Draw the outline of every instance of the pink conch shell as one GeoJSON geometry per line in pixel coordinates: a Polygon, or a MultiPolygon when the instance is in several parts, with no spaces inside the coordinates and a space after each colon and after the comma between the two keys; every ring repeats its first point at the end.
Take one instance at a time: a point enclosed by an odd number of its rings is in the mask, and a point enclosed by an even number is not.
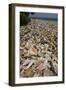
{"type": "Polygon", "coordinates": [[[42,62],[36,69],[40,70],[40,71],[44,69],[44,64],[42,62]]]}
{"type": "Polygon", "coordinates": [[[25,65],[26,65],[30,63],[30,60],[26,59],[28,60],[24,60],[26,61],[22,64],[25,65]]]}
{"type": "Polygon", "coordinates": [[[46,59],[42,64],[42,62],[38,65],[36,69],[40,70],[40,71],[47,68],[47,67],[51,67],[50,66],[47,61],[46,59]]]}
{"type": "Polygon", "coordinates": [[[25,62],[23,63],[23,67],[24,65],[27,65],[27,66],[24,67],[24,69],[26,69],[29,68],[35,62],[27,59],[27,60],[25,60],[25,62]],[[28,65],[27,64],[28,64],[28,65]]]}

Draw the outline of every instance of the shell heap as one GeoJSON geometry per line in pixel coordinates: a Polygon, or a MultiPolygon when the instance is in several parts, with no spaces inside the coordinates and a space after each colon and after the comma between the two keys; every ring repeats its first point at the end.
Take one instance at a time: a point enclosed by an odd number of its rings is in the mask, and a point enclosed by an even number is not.
{"type": "Polygon", "coordinates": [[[24,26],[21,26],[20,29],[20,77],[33,77],[48,76],[54,76],[58,75],[58,55],[57,40],[57,25],[55,24],[50,23],[50,21],[42,20],[35,19],[31,19],[31,22],[24,26]]]}

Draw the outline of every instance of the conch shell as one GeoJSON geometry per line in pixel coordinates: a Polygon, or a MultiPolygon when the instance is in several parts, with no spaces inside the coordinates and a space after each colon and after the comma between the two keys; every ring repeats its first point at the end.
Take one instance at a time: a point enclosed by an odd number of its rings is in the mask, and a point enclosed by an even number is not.
{"type": "Polygon", "coordinates": [[[31,47],[30,47],[29,51],[29,55],[37,55],[37,48],[36,50],[33,46],[31,47]]]}

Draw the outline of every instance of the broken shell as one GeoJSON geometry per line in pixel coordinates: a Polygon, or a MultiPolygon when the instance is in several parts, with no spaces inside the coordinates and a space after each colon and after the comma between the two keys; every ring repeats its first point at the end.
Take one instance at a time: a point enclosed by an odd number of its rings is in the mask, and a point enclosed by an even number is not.
{"type": "Polygon", "coordinates": [[[44,44],[46,52],[48,49],[49,45],[48,44],[44,44]]]}
{"type": "Polygon", "coordinates": [[[49,70],[51,69],[46,68],[44,71],[44,76],[53,76],[54,75],[52,71],[49,70]]]}
{"type": "Polygon", "coordinates": [[[26,65],[30,63],[30,60],[26,59],[23,64],[24,65],[26,65]]]}
{"type": "Polygon", "coordinates": [[[44,63],[42,63],[39,65],[38,66],[36,69],[40,71],[44,69],[44,63]]]}
{"type": "Polygon", "coordinates": [[[30,47],[29,51],[29,55],[37,55],[37,49],[33,48],[35,47],[30,47]]]}

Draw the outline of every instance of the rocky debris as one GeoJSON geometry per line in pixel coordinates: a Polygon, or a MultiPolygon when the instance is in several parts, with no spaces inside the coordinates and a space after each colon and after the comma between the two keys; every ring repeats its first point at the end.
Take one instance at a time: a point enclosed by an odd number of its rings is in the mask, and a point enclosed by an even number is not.
{"type": "Polygon", "coordinates": [[[20,29],[20,77],[33,77],[48,76],[54,76],[58,75],[58,57],[57,42],[57,26],[55,23],[53,26],[53,22],[51,25],[50,22],[50,21],[41,20],[37,19],[31,19],[31,22],[24,26],[21,26],[20,29]]]}

